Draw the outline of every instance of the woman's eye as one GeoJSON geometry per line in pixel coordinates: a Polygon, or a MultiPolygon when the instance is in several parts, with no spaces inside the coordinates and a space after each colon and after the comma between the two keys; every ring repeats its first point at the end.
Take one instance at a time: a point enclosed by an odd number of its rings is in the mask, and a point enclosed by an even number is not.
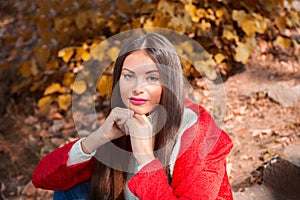
{"type": "Polygon", "coordinates": [[[156,82],[160,79],[156,76],[150,76],[146,78],[148,79],[147,80],[152,82],[156,82]]]}
{"type": "Polygon", "coordinates": [[[133,79],[134,77],[134,75],[132,74],[125,74],[123,75],[125,79],[133,79]]]}

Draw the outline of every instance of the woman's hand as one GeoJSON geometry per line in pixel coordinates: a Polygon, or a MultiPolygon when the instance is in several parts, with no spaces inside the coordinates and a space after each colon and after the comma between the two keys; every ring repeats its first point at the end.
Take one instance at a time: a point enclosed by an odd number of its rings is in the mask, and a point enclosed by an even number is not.
{"type": "Polygon", "coordinates": [[[147,117],[145,115],[133,114],[135,115],[131,118],[127,119],[125,126],[129,133],[130,134],[131,142],[133,153],[139,165],[141,165],[150,161],[154,159],[153,146],[152,141],[153,129],[151,124],[147,117]]]}
{"type": "Polygon", "coordinates": [[[126,134],[125,132],[126,132],[125,124],[127,120],[133,117],[134,113],[133,111],[125,108],[121,108],[117,107],[113,109],[112,109],[109,115],[99,129],[92,133],[86,138],[81,143],[83,151],[86,153],[90,153],[95,151],[98,148],[107,142],[118,138],[126,134]]]}
{"type": "Polygon", "coordinates": [[[124,135],[127,131],[125,125],[126,121],[131,118],[133,117],[134,113],[133,111],[126,108],[121,108],[117,107],[113,109],[105,121],[100,128],[103,135],[106,138],[110,141],[118,138],[124,135]]]}

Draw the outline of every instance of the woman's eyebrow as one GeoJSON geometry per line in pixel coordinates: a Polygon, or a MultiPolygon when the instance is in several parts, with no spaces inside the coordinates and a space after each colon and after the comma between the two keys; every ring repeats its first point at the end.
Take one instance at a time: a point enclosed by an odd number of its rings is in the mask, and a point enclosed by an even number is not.
{"type": "Polygon", "coordinates": [[[151,71],[147,71],[145,74],[153,73],[154,72],[158,72],[159,74],[159,71],[157,70],[149,70],[151,71]]]}
{"type": "Polygon", "coordinates": [[[122,71],[125,70],[130,71],[128,72],[134,73],[134,72],[126,68],[123,68],[122,71]]]}

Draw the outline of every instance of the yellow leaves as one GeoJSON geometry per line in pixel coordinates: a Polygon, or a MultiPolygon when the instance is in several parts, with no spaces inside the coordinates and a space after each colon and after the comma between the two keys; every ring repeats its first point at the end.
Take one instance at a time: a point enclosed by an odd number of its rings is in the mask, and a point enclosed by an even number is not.
{"type": "Polygon", "coordinates": [[[72,85],[75,80],[75,75],[76,74],[72,73],[69,72],[65,74],[62,82],[64,86],[68,86],[72,87],[72,85]]]}
{"type": "Polygon", "coordinates": [[[58,69],[59,68],[59,64],[58,61],[49,61],[46,65],[45,69],[47,70],[48,69],[58,69]]]}
{"type": "Polygon", "coordinates": [[[278,36],[275,41],[275,45],[276,44],[280,46],[284,49],[286,49],[290,47],[291,45],[291,40],[286,38],[281,37],[283,36],[278,36]]]}
{"type": "Polygon", "coordinates": [[[40,113],[44,115],[48,113],[51,108],[52,104],[55,102],[57,102],[58,106],[63,110],[67,110],[70,106],[71,104],[72,98],[71,94],[62,94],[58,96],[57,99],[55,97],[51,96],[47,96],[43,97],[38,101],[38,105],[40,113]]]}
{"type": "Polygon", "coordinates": [[[267,25],[264,18],[260,15],[255,13],[251,15],[252,14],[248,14],[243,10],[233,10],[232,15],[232,19],[236,21],[237,21],[239,27],[245,32],[247,36],[252,36],[255,32],[263,34],[267,27],[267,25]]]}
{"type": "Polygon", "coordinates": [[[184,7],[184,8],[189,15],[191,16],[191,20],[194,22],[198,22],[200,19],[200,18],[196,13],[197,7],[195,5],[191,4],[186,4],[184,7]]]}
{"type": "Polygon", "coordinates": [[[64,110],[67,110],[71,104],[72,97],[71,94],[62,94],[64,95],[59,95],[57,101],[60,108],[64,110]]]}
{"type": "Polygon", "coordinates": [[[111,19],[107,21],[107,25],[112,33],[115,33],[118,29],[118,25],[116,20],[113,20],[111,19]]]}
{"type": "Polygon", "coordinates": [[[192,4],[193,0],[180,0],[184,5],[188,4],[192,4]]]}
{"type": "Polygon", "coordinates": [[[58,83],[52,83],[51,85],[47,87],[44,93],[44,95],[47,95],[52,94],[58,92],[58,93],[62,93],[66,90],[58,83]]]}
{"type": "Polygon", "coordinates": [[[88,22],[88,18],[86,13],[82,12],[81,12],[75,17],[75,21],[76,25],[79,29],[83,29],[86,25],[87,27],[88,22]]]}
{"type": "MultiPolygon", "coordinates": [[[[62,110],[67,110],[71,104],[72,97],[71,94],[67,93],[66,94],[67,90],[64,86],[63,88],[59,83],[53,83],[45,89],[44,93],[44,97],[43,97],[38,101],[38,105],[40,112],[40,113],[44,115],[48,113],[52,105],[55,101],[62,110]]],[[[38,83],[36,84],[42,84],[42,82],[38,83]]]]}
{"type": "MultiPolygon", "coordinates": [[[[170,28],[178,32],[183,33],[192,28],[192,21],[189,15],[185,9],[181,10],[177,8],[179,7],[183,7],[182,3],[163,1],[164,0],[158,2],[157,9],[158,11],[153,22],[152,26],[156,26],[170,28]]],[[[147,26],[149,26],[149,22],[147,22],[147,26]]]]}
{"type": "Polygon", "coordinates": [[[117,57],[119,53],[120,49],[119,48],[114,46],[114,47],[109,48],[109,50],[107,52],[108,55],[113,62],[117,57]]]}
{"type": "Polygon", "coordinates": [[[68,63],[73,55],[74,53],[74,48],[72,47],[69,47],[61,49],[58,53],[58,57],[61,57],[65,63],[68,63]]]}
{"type": "Polygon", "coordinates": [[[300,26],[300,20],[299,13],[296,11],[291,9],[287,11],[288,17],[284,16],[276,17],[275,20],[275,24],[280,31],[284,31],[286,28],[287,27],[293,27],[300,26]]]}
{"type": "Polygon", "coordinates": [[[214,60],[215,60],[217,64],[221,64],[226,58],[223,54],[219,53],[215,55],[214,56],[214,60]]]}
{"type": "Polygon", "coordinates": [[[20,69],[19,68],[19,73],[25,78],[30,76],[31,74],[31,62],[27,61],[25,61],[22,65],[20,69]]]}
{"type": "MultiPolygon", "coordinates": [[[[141,7],[137,5],[140,10],[141,15],[142,14],[146,14],[150,13],[154,10],[156,9],[156,5],[155,3],[147,2],[143,2],[141,7]]],[[[138,2],[139,1],[135,2],[138,3],[138,2]]]]}
{"type": "Polygon", "coordinates": [[[196,11],[196,15],[201,19],[201,18],[205,18],[206,16],[206,10],[202,8],[198,8],[196,11]]]}
{"type": "Polygon", "coordinates": [[[80,94],[79,95],[84,93],[86,91],[87,87],[86,81],[85,83],[83,80],[79,80],[81,81],[75,81],[74,88],[73,86],[73,90],[76,94],[80,94]]]}
{"type": "MultiPolygon", "coordinates": [[[[65,110],[70,106],[71,98],[70,94],[73,90],[77,94],[83,94],[86,90],[96,86],[102,96],[110,96],[111,76],[103,75],[95,86],[92,71],[75,82],[76,74],[80,72],[88,71],[82,63],[93,58],[99,60],[101,64],[110,59],[114,61],[119,52],[119,46],[100,41],[110,41],[105,38],[110,36],[117,32],[143,27],[156,27],[167,28],[187,35],[198,42],[214,56],[210,58],[196,58],[197,63],[190,63],[186,61],[184,71],[196,76],[199,71],[212,79],[216,76],[215,65],[228,67],[229,72],[231,60],[247,63],[252,51],[256,46],[256,33],[262,34],[269,28],[265,36],[274,40],[272,44],[284,48],[288,48],[295,45],[292,40],[277,35],[272,26],[278,27],[280,34],[285,35],[284,29],[295,26],[300,26],[299,13],[294,8],[282,10],[279,14],[275,12],[279,4],[283,4],[284,0],[248,1],[237,1],[233,3],[229,0],[205,1],[182,0],[176,1],[161,0],[157,1],[98,1],[97,8],[90,9],[95,4],[82,0],[75,1],[71,0],[37,0],[39,8],[35,17],[35,21],[41,41],[35,48],[33,54],[35,59],[29,59],[21,65],[18,73],[27,80],[22,80],[13,87],[15,91],[27,87],[32,91],[43,90],[45,97],[38,105],[46,111],[50,104],[56,103],[61,109],[65,110]],[[95,38],[86,40],[82,46],[69,46],[74,41],[83,41],[87,38],[95,38]],[[68,46],[59,51],[55,48],[65,44],[68,46]],[[104,34],[96,41],[97,33],[104,34]],[[268,19],[274,19],[270,24],[268,19]]],[[[187,41],[178,45],[178,51],[187,60],[187,55],[195,57],[197,48],[187,41]]],[[[23,38],[26,43],[32,41],[32,34],[26,30],[23,38]]]]}
{"type": "MultiPolygon", "coordinates": [[[[63,110],[67,110],[70,107],[72,99],[72,95],[67,92],[69,92],[67,88],[66,87],[71,87],[72,82],[75,78],[75,75],[72,73],[66,73],[64,77],[63,83],[65,87],[64,87],[59,84],[61,83],[53,83],[45,89],[44,93],[44,97],[43,97],[39,100],[38,105],[40,112],[40,113],[44,115],[48,113],[51,108],[52,104],[56,102],[59,107],[63,110]]],[[[36,87],[45,83],[41,82],[35,82],[36,84],[32,86],[31,90],[36,90],[36,87]]]]}
{"type": "Polygon", "coordinates": [[[61,58],[65,63],[69,63],[71,60],[72,62],[76,61],[80,62],[81,61],[87,61],[91,59],[91,55],[89,52],[90,49],[95,48],[93,47],[97,45],[92,44],[94,45],[90,47],[86,45],[86,43],[85,42],[82,46],[78,47],[68,47],[64,48],[59,51],[57,56],[61,58]]]}
{"type": "Polygon", "coordinates": [[[49,111],[51,107],[51,105],[54,100],[51,96],[45,96],[47,97],[42,97],[38,102],[39,112],[40,110],[41,114],[47,114],[49,111]]]}
{"type": "Polygon", "coordinates": [[[174,16],[174,8],[173,10],[174,4],[171,3],[166,1],[159,1],[158,6],[157,4],[157,9],[163,13],[164,14],[171,14],[169,15],[174,16]]]}
{"type": "Polygon", "coordinates": [[[19,72],[24,78],[28,77],[32,75],[34,76],[38,74],[38,70],[37,65],[34,59],[33,59],[29,61],[25,61],[22,65],[19,71],[19,72]]]}
{"type": "Polygon", "coordinates": [[[151,19],[147,19],[143,25],[144,28],[150,28],[156,26],[152,23],[154,23],[151,19]]]}
{"type": "Polygon", "coordinates": [[[239,27],[241,27],[244,32],[248,35],[250,35],[255,32],[255,26],[251,19],[251,16],[247,14],[244,10],[233,10],[232,15],[233,20],[237,21],[239,27]]]}
{"type": "Polygon", "coordinates": [[[299,14],[300,15],[299,11],[293,10],[292,9],[288,11],[289,16],[290,15],[289,19],[290,18],[292,25],[293,26],[300,26],[300,18],[299,14]]]}
{"type": "Polygon", "coordinates": [[[38,70],[38,69],[35,59],[32,59],[31,62],[31,73],[33,76],[37,75],[39,71],[38,70]]]}
{"type": "Polygon", "coordinates": [[[195,62],[195,66],[194,66],[197,70],[197,71],[203,75],[207,76],[209,79],[213,80],[217,78],[217,75],[215,70],[216,64],[213,60],[212,58],[208,57],[205,59],[199,60],[195,62]]]}
{"type": "Polygon", "coordinates": [[[76,49],[75,47],[76,53],[74,59],[76,61],[80,61],[82,59],[84,61],[86,61],[90,59],[91,57],[90,53],[84,48],[86,47],[77,47],[76,49]]]}
{"type": "Polygon", "coordinates": [[[251,37],[246,37],[245,41],[244,43],[240,42],[237,42],[237,48],[235,49],[235,53],[234,57],[235,61],[244,63],[245,64],[247,63],[251,55],[252,49],[253,51],[256,47],[256,40],[254,35],[251,37]]]}
{"type": "Polygon", "coordinates": [[[221,10],[220,8],[216,10],[216,17],[218,18],[222,18],[224,16],[224,12],[222,8],[221,10]]]}
{"type": "Polygon", "coordinates": [[[236,42],[240,41],[239,40],[238,36],[236,32],[236,31],[233,26],[229,25],[225,26],[224,26],[222,34],[222,37],[225,38],[225,39],[231,41],[229,40],[234,40],[236,42]]]}
{"type": "Polygon", "coordinates": [[[286,27],[286,23],[287,24],[286,18],[282,17],[276,17],[275,20],[275,24],[280,31],[284,31],[286,27]]]}
{"type": "Polygon", "coordinates": [[[206,10],[202,8],[197,8],[195,5],[191,4],[187,4],[184,8],[191,18],[192,22],[198,23],[201,19],[201,23],[200,26],[202,30],[210,29],[211,25],[208,21],[212,21],[215,22],[218,26],[224,15],[224,13],[223,9],[217,9],[216,12],[212,11],[214,10],[210,8],[206,10]]]}
{"type": "Polygon", "coordinates": [[[257,33],[262,34],[264,33],[267,28],[267,24],[265,19],[260,14],[254,13],[252,15],[254,18],[255,25],[256,31],[257,33]]]}
{"type": "Polygon", "coordinates": [[[208,21],[207,23],[205,19],[202,19],[200,24],[200,28],[203,30],[205,30],[211,28],[211,25],[208,21]]]}
{"type": "Polygon", "coordinates": [[[177,47],[178,50],[182,49],[183,50],[189,54],[193,52],[193,45],[190,41],[186,40],[188,41],[185,41],[178,46],[180,47],[177,47]]]}
{"type": "Polygon", "coordinates": [[[206,18],[212,20],[210,21],[215,21],[216,19],[214,12],[210,7],[208,10],[207,8],[206,17],[206,18]]]}
{"type": "Polygon", "coordinates": [[[98,44],[94,45],[95,46],[91,48],[91,54],[93,58],[98,60],[101,61],[105,58],[106,55],[105,54],[106,49],[108,48],[109,44],[107,41],[104,41],[98,44]]]}
{"type": "Polygon", "coordinates": [[[237,43],[236,54],[234,55],[234,59],[238,62],[247,63],[248,60],[250,56],[250,51],[247,44],[239,42],[237,43]]]}
{"type": "Polygon", "coordinates": [[[102,75],[97,85],[97,88],[99,92],[102,97],[110,97],[111,92],[112,88],[112,76],[104,75],[102,75]]]}

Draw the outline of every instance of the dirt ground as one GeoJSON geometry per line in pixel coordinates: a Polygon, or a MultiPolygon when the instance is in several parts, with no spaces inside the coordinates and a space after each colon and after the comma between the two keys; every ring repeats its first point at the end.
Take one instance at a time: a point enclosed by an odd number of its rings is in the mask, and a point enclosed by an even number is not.
{"type": "MultiPolygon", "coordinates": [[[[300,66],[297,60],[288,58],[280,59],[269,54],[254,54],[252,60],[242,71],[230,77],[223,83],[226,91],[226,114],[222,128],[228,133],[234,143],[234,147],[228,158],[228,167],[230,174],[230,181],[234,191],[243,191],[245,187],[250,187],[254,184],[262,181],[258,169],[276,155],[284,156],[283,150],[286,146],[300,141],[300,98],[288,106],[272,97],[270,91],[279,88],[278,83],[288,84],[292,88],[300,85],[300,66]]],[[[52,192],[33,188],[31,181],[31,175],[40,158],[58,146],[70,141],[76,137],[75,129],[71,119],[71,112],[67,112],[67,119],[62,119],[55,110],[49,118],[40,118],[29,113],[34,113],[34,97],[20,95],[21,101],[15,101],[11,98],[5,96],[11,80],[14,76],[15,70],[4,71],[3,58],[7,58],[10,63],[18,62],[18,55],[24,57],[30,45],[20,49],[16,52],[10,51],[15,45],[3,47],[0,53],[0,73],[1,99],[5,99],[6,105],[0,105],[0,114],[2,106],[6,113],[0,116],[0,200],[9,199],[52,199],[52,192]],[[58,130],[56,134],[52,133],[58,130]]],[[[202,86],[195,88],[195,92],[203,99],[199,102],[205,107],[209,107],[209,103],[205,99],[209,94],[208,88],[202,86]]],[[[9,25],[21,25],[17,22],[10,21],[11,17],[1,21],[0,37],[4,37],[9,25]]],[[[287,94],[286,101],[296,96],[296,94],[287,94]]],[[[23,18],[18,15],[15,20],[23,18]]],[[[285,94],[282,90],[279,94],[285,94]]]]}
{"type": "Polygon", "coordinates": [[[268,91],[279,83],[292,83],[296,85],[300,85],[300,69],[298,64],[293,67],[289,65],[290,69],[285,68],[283,63],[265,60],[261,62],[260,57],[255,57],[247,67],[245,71],[229,78],[225,83],[227,101],[227,115],[225,118],[224,128],[231,137],[234,143],[234,148],[228,162],[232,162],[231,179],[232,187],[234,191],[242,191],[244,187],[248,187],[255,183],[260,183],[261,179],[258,168],[277,155],[284,157],[283,149],[287,146],[300,141],[300,99],[291,106],[285,107],[278,103],[268,96],[268,91]]]}

